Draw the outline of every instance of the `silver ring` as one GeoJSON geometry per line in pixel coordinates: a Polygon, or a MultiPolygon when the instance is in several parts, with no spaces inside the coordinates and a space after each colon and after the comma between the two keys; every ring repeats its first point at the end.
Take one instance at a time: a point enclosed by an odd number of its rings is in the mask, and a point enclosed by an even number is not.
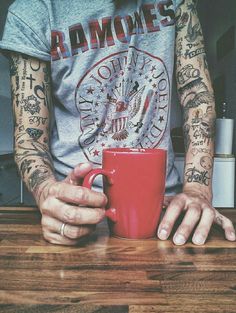
{"type": "Polygon", "coordinates": [[[66,224],[67,223],[62,223],[60,230],[61,237],[62,235],[64,237],[65,236],[64,233],[65,228],[66,224]]]}

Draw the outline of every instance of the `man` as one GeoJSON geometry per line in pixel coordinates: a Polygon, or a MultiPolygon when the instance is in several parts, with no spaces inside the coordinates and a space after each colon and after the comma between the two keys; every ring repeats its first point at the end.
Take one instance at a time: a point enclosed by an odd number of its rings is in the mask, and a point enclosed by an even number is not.
{"type": "Polygon", "coordinates": [[[42,214],[42,228],[45,239],[54,244],[74,245],[78,243],[79,238],[92,232],[96,224],[103,219],[107,198],[102,192],[89,190],[80,186],[84,176],[95,166],[101,164],[101,151],[107,147],[122,147],[161,148],[168,149],[168,164],[166,190],[168,207],[158,229],[158,237],[163,240],[167,239],[180,213],[185,212],[183,220],[174,235],[173,240],[176,245],[183,245],[193,232],[192,242],[199,245],[204,243],[214,222],[224,229],[226,239],[235,241],[235,231],[231,221],[222,215],[211,206],[212,197],[211,184],[213,161],[214,122],[215,118],[214,99],[207,66],[202,33],[194,2],[190,0],[168,0],[156,1],[152,0],[114,1],[72,1],[35,0],[30,2],[23,0],[16,0],[9,10],[4,35],[0,47],[6,50],[10,50],[12,95],[15,121],[15,158],[21,174],[29,189],[33,193],[42,214]],[[173,164],[173,156],[169,133],[169,120],[171,85],[174,62],[174,52],[176,56],[175,70],[178,92],[183,109],[186,156],[183,191],[175,196],[179,182],[176,170],[173,164]]]}

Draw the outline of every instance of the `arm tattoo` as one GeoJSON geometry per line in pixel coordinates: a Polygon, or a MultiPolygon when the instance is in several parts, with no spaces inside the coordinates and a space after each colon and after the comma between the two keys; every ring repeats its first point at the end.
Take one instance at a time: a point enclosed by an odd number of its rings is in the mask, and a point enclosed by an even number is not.
{"type": "Polygon", "coordinates": [[[184,176],[185,183],[195,183],[202,187],[205,187],[206,195],[210,195],[211,180],[213,164],[213,149],[215,117],[214,102],[214,97],[209,76],[205,53],[203,36],[200,24],[197,15],[196,4],[191,0],[185,0],[179,7],[177,12],[176,31],[176,77],[178,92],[183,111],[183,130],[185,142],[186,158],[184,176]]]}
{"type": "Polygon", "coordinates": [[[189,183],[196,182],[194,183],[198,183],[202,185],[209,186],[210,176],[208,171],[204,170],[203,171],[198,169],[194,166],[193,167],[187,168],[185,172],[186,181],[189,183]]]}
{"type": "Polygon", "coordinates": [[[30,191],[36,194],[41,184],[54,176],[54,172],[53,163],[49,147],[49,135],[51,102],[50,89],[51,89],[49,65],[45,63],[27,56],[13,53],[10,60],[10,71],[12,87],[12,97],[14,112],[15,140],[15,159],[20,172],[30,191]]]}

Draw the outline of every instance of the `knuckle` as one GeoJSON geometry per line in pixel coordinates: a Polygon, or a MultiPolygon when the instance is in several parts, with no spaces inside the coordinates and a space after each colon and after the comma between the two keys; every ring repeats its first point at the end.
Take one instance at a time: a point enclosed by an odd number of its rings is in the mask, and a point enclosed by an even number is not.
{"type": "Polygon", "coordinates": [[[210,208],[207,208],[205,209],[212,220],[213,219],[214,219],[216,215],[215,209],[208,207],[210,208]]]}
{"type": "Polygon", "coordinates": [[[41,205],[40,210],[42,214],[44,214],[48,212],[50,207],[50,198],[46,198],[41,205]]]}
{"type": "Polygon", "coordinates": [[[57,194],[59,189],[59,184],[61,184],[57,182],[52,184],[51,184],[48,189],[48,194],[51,195],[56,195],[57,194]]]}
{"type": "Polygon", "coordinates": [[[103,194],[103,198],[102,202],[103,206],[107,206],[106,205],[108,201],[108,200],[105,194],[103,194]]]}
{"type": "Polygon", "coordinates": [[[87,195],[86,191],[85,193],[85,188],[81,187],[79,187],[77,188],[76,197],[77,197],[79,201],[84,202],[86,201],[88,196],[87,195]]]}
{"type": "Polygon", "coordinates": [[[97,222],[99,222],[104,218],[105,214],[105,210],[103,209],[98,209],[97,212],[97,222]]]}
{"type": "Polygon", "coordinates": [[[229,218],[225,217],[224,216],[225,223],[227,228],[234,228],[234,224],[233,223],[229,218]]]}
{"type": "Polygon", "coordinates": [[[200,216],[202,211],[200,207],[201,206],[191,206],[189,209],[190,213],[194,215],[195,216],[199,217],[200,216]]]}
{"type": "Polygon", "coordinates": [[[72,239],[76,239],[81,237],[83,233],[82,230],[82,228],[80,227],[68,227],[67,233],[67,237],[71,238],[72,239]]]}
{"type": "Polygon", "coordinates": [[[200,206],[198,204],[197,206],[193,206],[192,209],[193,211],[197,213],[201,213],[201,211],[202,211],[200,206]]]}
{"type": "Polygon", "coordinates": [[[41,223],[43,230],[47,225],[47,218],[44,216],[43,215],[41,219],[41,223]]]}
{"type": "Polygon", "coordinates": [[[41,207],[41,210],[42,214],[49,215],[47,214],[51,215],[54,215],[55,211],[55,201],[53,197],[50,197],[46,198],[41,207]]]}
{"type": "Polygon", "coordinates": [[[43,238],[47,241],[51,243],[53,243],[52,240],[52,239],[49,232],[45,231],[43,231],[43,238]]]}
{"type": "Polygon", "coordinates": [[[46,213],[47,212],[47,208],[45,203],[46,202],[42,203],[40,207],[40,211],[42,215],[46,213]]]}
{"type": "Polygon", "coordinates": [[[78,217],[78,213],[75,211],[77,210],[72,207],[70,209],[66,204],[62,206],[62,209],[64,222],[74,223],[75,222],[79,219],[78,217]]]}

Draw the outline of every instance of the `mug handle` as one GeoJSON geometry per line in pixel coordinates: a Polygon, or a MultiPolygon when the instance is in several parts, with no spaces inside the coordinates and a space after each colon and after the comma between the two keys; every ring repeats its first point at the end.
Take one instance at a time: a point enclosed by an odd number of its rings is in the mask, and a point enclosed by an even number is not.
{"type": "MultiPolygon", "coordinates": [[[[92,188],[92,185],[95,179],[98,175],[104,175],[107,179],[108,182],[111,186],[113,183],[113,177],[114,171],[109,171],[99,168],[98,169],[94,169],[89,172],[85,177],[83,183],[83,187],[90,189],[92,188]]],[[[117,222],[117,213],[115,208],[110,208],[106,210],[105,215],[107,217],[114,222],[117,222]]]]}

